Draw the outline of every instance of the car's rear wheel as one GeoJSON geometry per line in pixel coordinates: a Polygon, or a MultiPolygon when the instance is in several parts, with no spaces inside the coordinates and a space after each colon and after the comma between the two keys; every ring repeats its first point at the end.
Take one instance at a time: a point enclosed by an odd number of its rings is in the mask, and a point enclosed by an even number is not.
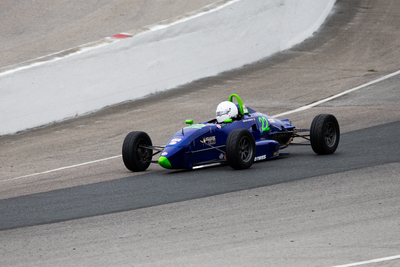
{"type": "Polygon", "coordinates": [[[128,134],[124,140],[122,148],[122,156],[124,164],[128,170],[135,172],[142,171],[146,170],[149,166],[151,162],[152,158],[152,150],[144,147],[152,146],[151,140],[147,133],[138,131],[133,131],[128,134]]]}
{"type": "Polygon", "coordinates": [[[321,114],[316,116],[312,122],[310,131],[310,135],[311,145],[314,152],[321,155],[330,154],[334,153],[338,147],[340,136],[340,132],[339,125],[337,119],[333,115],[329,114],[321,114]]]}
{"type": "Polygon", "coordinates": [[[252,134],[248,130],[242,129],[234,129],[228,136],[226,143],[226,154],[227,160],[230,166],[235,169],[245,169],[250,168],[254,161],[256,147],[254,138],[252,134]]]}

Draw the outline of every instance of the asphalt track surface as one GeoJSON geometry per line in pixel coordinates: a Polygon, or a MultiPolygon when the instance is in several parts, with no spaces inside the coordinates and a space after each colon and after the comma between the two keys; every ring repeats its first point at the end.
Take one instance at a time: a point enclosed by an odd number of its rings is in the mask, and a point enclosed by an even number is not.
{"type": "Polygon", "coordinates": [[[152,173],[82,186],[69,188],[3,200],[0,201],[0,213],[4,218],[0,223],[0,230],[50,223],[137,209],[195,199],[276,184],[304,179],[312,177],[377,166],[400,161],[400,135],[392,136],[400,127],[400,122],[377,126],[344,134],[341,139],[341,149],[335,154],[331,156],[318,156],[313,153],[309,146],[296,146],[286,150],[292,155],[277,159],[255,164],[251,170],[242,171],[232,177],[232,171],[229,166],[195,171],[177,171],[158,173],[152,173]],[[378,133],[380,139],[392,141],[383,143],[376,140],[376,136],[366,132],[378,133]],[[378,154],[377,151],[386,151],[378,154]]]}
{"type": "MultiPolygon", "coordinates": [[[[329,156],[316,156],[309,147],[292,146],[287,149],[291,154],[280,159],[256,163],[247,171],[234,171],[227,166],[191,171],[168,171],[154,165],[145,173],[135,174],[125,170],[119,156],[123,139],[130,130],[143,130],[149,133],[155,144],[163,144],[182,126],[185,119],[192,118],[196,121],[203,121],[213,116],[216,105],[232,93],[238,93],[248,105],[262,112],[272,115],[295,109],[385,76],[400,70],[400,3],[396,1],[349,1],[338,1],[333,13],[320,31],[299,46],[252,65],[193,83],[140,100],[109,108],[92,115],[0,139],[1,177],[0,262],[1,266],[239,266],[332,266],[361,262],[400,254],[399,159],[400,101],[399,76],[395,76],[309,109],[288,115],[295,126],[308,128],[315,114],[332,113],[338,118],[343,133],[337,153],[329,156]],[[112,159],[38,175],[32,174],[111,157],[112,159]]],[[[377,263],[369,262],[364,266],[398,266],[400,261],[394,258],[377,263]]]]}

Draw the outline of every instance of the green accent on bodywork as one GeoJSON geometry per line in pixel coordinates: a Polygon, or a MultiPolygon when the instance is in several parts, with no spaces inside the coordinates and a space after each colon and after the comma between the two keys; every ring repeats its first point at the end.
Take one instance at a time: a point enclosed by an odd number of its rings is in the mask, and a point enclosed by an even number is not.
{"type": "Polygon", "coordinates": [[[231,119],[228,119],[224,120],[224,123],[231,123],[234,121],[231,119]]]}
{"type": "Polygon", "coordinates": [[[233,102],[233,97],[235,97],[238,103],[241,115],[248,114],[249,114],[248,109],[244,107],[244,104],[240,97],[236,94],[232,94],[231,96],[230,94],[229,101],[232,102],[233,102]]]}
{"type": "Polygon", "coordinates": [[[158,161],[159,165],[163,167],[163,168],[170,169],[172,167],[170,162],[169,162],[168,158],[167,158],[163,156],[161,156],[158,161]]]}
{"type": "Polygon", "coordinates": [[[188,124],[192,125],[193,124],[193,120],[186,120],[185,123],[188,124]]]}
{"type": "Polygon", "coordinates": [[[193,124],[195,125],[191,125],[187,127],[185,127],[185,129],[190,128],[203,129],[201,128],[208,126],[204,124],[193,124]]]}

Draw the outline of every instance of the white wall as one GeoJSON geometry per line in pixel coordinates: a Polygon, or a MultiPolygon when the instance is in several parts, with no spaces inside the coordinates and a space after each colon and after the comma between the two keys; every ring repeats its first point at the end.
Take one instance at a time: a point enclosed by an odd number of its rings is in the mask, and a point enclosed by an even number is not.
{"type": "Polygon", "coordinates": [[[78,53],[71,53],[62,57],[35,64],[31,66],[0,73],[0,135],[8,134],[57,121],[99,109],[106,106],[142,97],[149,94],[168,89],[205,77],[210,76],[257,61],[279,51],[287,49],[311,36],[322,24],[333,7],[335,0],[226,0],[207,8],[200,10],[188,17],[166,24],[155,25],[129,38],[117,40],[108,38],[102,41],[100,45],[91,45],[91,48],[77,49],[78,53]]]}

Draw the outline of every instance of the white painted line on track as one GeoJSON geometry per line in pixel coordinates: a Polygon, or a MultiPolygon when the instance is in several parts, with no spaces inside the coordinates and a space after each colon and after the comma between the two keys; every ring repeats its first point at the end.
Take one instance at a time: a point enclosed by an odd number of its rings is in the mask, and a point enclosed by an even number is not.
{"type": "Polygon", "coordinates": [[[367,264],[383,262],[388,261],[399,259],[400,259],[400,255],[395,256],[387,257],[383,258],[375,259],[367,261],[360,262],[356,263],[342,265],[334,266],[335,267],[347,267],[358,266],[367,264]]]}
{"type": "Polygon", "coordinates": [[[87,165],[96,163],[113,159],[118,158],[123,156],[121,155],[117,155],[119,156],[115,156],[97,160],[87,162],[79,164],[59,168],[42,172],[26,175],[18,177],[0,181],[0,182],[4,182],[16,180],[20,179],[25,178],[31,177],[39,175],[44,174],[55,172],[68,169],[74,168],[87,165]]]}
{"type": "Polygon", "coordinates": [[[321,100],[304,106],[293,110],[282,113],[272,116],[273,117],[279,117],[298,112],[306,110],[316,106],[332,100],[347,94],[364,88],[369,86],[380,82],[400,74],[400,69],[399,71],[392,73],[375,80],[369,82],[359,86],[353,88],[338,94],[321,100]]]}
{"type": "MultiPolygon", "coordinates": [[[[338,94],[310,104],[304,106],[296,109],[275,115],[271,117],[278,117],[306,110],[334,99],[352,92],[356,91],[385,80],[400,74],[400,69],[399,71],[392,73],[375,80],[369,82],[364,84],[348,90],[338,94]]],[[[10,181],[17,180],[30,177],[54,172],[73,168],[105,161],[117,158],[123,156],[121,155],[111,157],[97,160],[83,163],[46,171],[32,174],[22,176],[5,180],[0,181],[0,183],[10,181]]]]}

